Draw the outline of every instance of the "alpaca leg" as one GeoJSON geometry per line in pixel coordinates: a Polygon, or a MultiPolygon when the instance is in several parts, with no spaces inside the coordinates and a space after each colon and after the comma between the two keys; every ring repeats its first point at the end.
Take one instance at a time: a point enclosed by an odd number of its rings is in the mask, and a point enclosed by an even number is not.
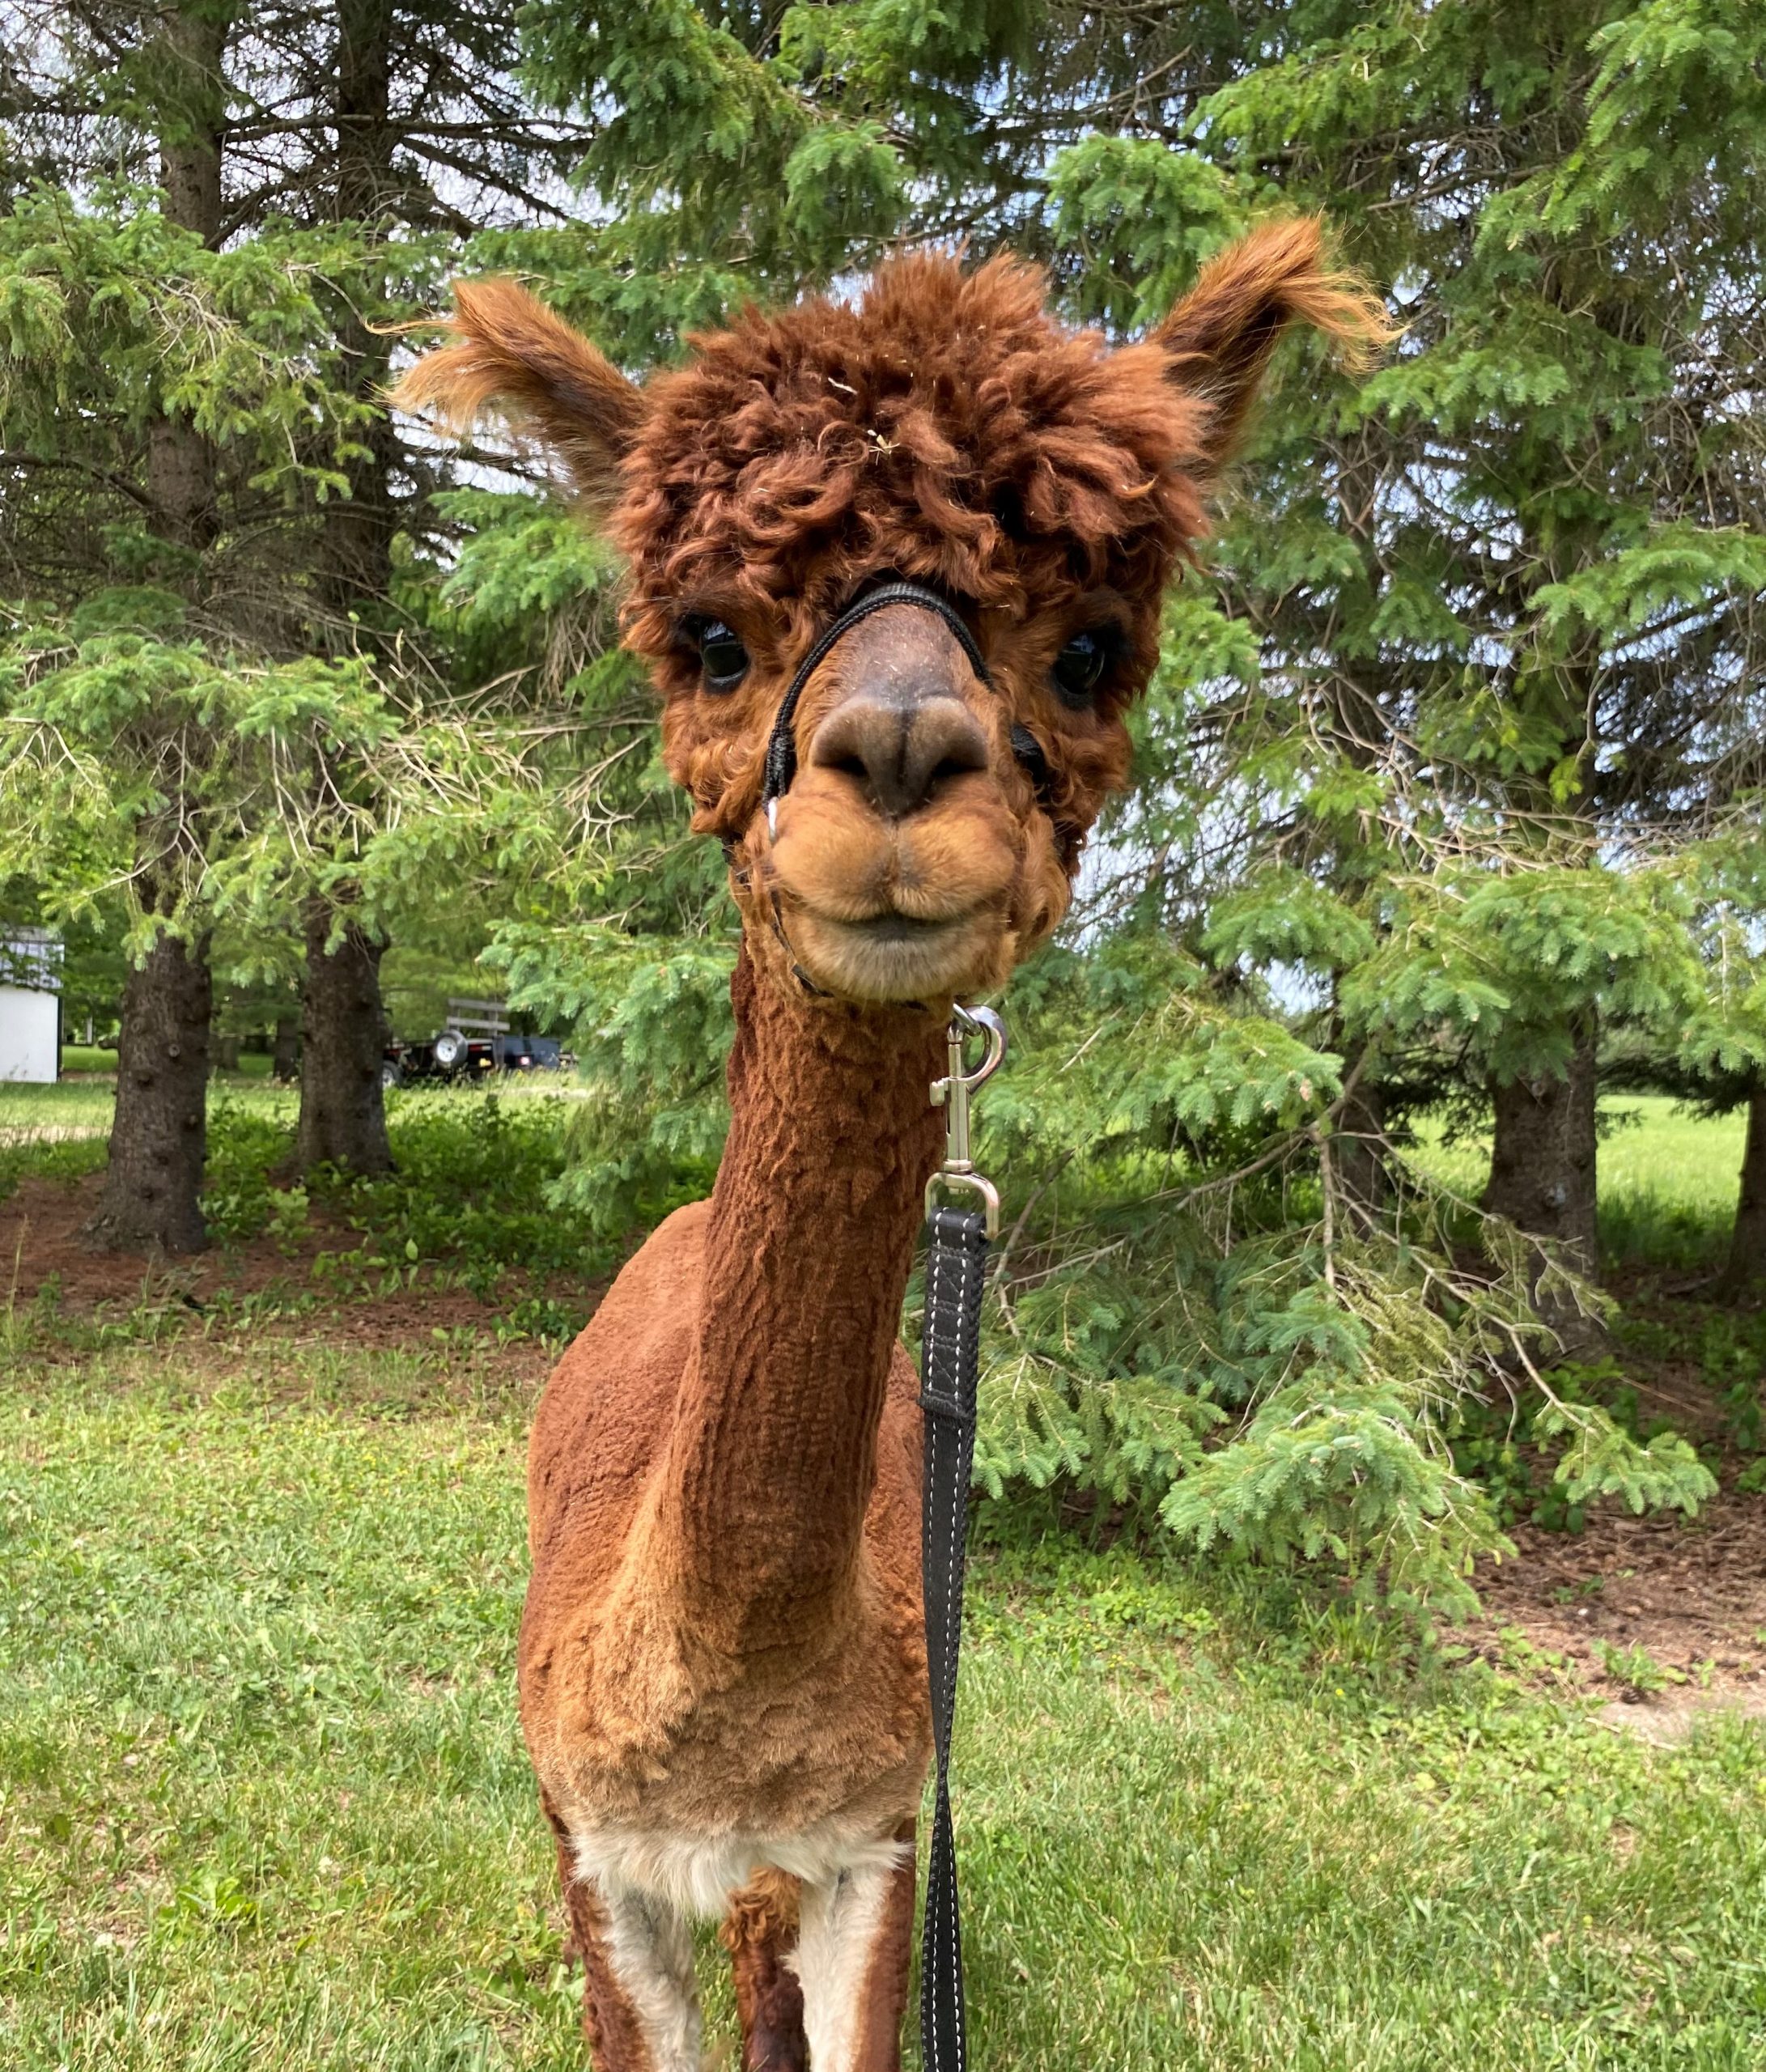
{"type": "Polygon", "coordinates": [[[661,1903],[628,1892],[609,1897],[579,1878],[572,1889],[572,1913],[586,1968],[584,2023],[596,2072],[701,2072],[701,2023],[694,1975],[691,1934],[686,1917],[661,1903]]]}
{"type": "Polygon", "coordinates": [[[812,2072],[899,2072],[902,2022],[906,2002],[915,1909],[914,1823],[909,1822],[895,1838],[905,1846],[904,1860],[893,1868],[870,1866],[844,1871],[832,1884],[803,1889],[798,1961],[812,2072]]]}
{"type": "Polygon", "coordinates": [[[572,1930],[572,1942],[585,1971],[582,2024],[595,2072],[701,2072],[700,2025],[690,1928],[683,1917],[660,1904],[626,1892],[609,1898],[576,1870],[569,1836],[547,1809],[558,1836],[559,1870],[572,1930]]]}
{"type": "Polygon", "coordinates": [[[784,1874],[767,1870],[731,1896],[730,1909],[719,1937],[729,1954],[743,2040],[742,2072],[804,2072],[807,2059],[801,1987],[791,1961],[799,1936],[800,1881],[784,1874]]]}

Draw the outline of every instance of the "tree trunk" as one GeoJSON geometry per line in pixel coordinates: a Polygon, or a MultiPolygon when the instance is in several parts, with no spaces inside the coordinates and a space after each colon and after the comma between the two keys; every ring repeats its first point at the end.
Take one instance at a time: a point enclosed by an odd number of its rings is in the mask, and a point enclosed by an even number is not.
{"type": "Polygon", "coordinates": [[[299,1072],[298,1020],[294,1015],[278,1017],[274,1024],[272,1061],[272,1076],[278,1082],[287,1084],[294,1082],[299,1072]]]}
{"type": "Polygon", "coordinates": [[[1332,1142],[1339,1184],[1345,1199],[1363,1220],[1376,1218],[1386,1205],[1390,1191],[1389,1175],[1385,1157],[1385,1089],[1365,1073],[1344,1102],[1332,1142]]]}
{"type": "MultiPolygon", "coordinates": [[[[1492,1086],[1495,1123],[1491,1174],[1482,1202],[1487,1212],[1505,1217],[1526,1235],[1549,1242],[1567,1267],[1591,1280],[1598,1271],[1596,1089],[1597,1085],[1595,1037],[1592,1020],[1579,1034],[1567,1079],[1539,1076],[1492,1086]]],[[[1529,1276],[1536,1310],[1570,1349],[1590,1344],[1602,1335],[1597,1322],[1579,1314],[1573,1301],[1540,1291],[1546,1258],[1538,1252],[1529,1276]]]]}
{"type": "MultiPolygon", "coordinates": [[[[118,1087],[104,1190],[88,1233],[97,1242],[117,1246],[157,1244],[174,1253],[201,1250],[206,1242],[199,1199],[206,1144],[206,1106],[212,991],[206,934],[191,949],[162,933],[142,966],[131,970],[125,987],[119,1041],[118,1087]]],[[[158,36],[164,79],[159,101],[159,174],[168,219],[214,245],[219,240],[221,214],[222,55],[227,28],[219,5],[185,5],[162,16],[158,36]]],[[[216,529],[214,449],[186,415],[168,410],[148,425],[146,478],[151,530],[169,546],[193,557],[213,541],[216,529]]],[[[143,819],[137,855],[161,857],[180,817],[176,803],[143,819]]],[[[142,901],[150,913],[171,902],[146,874],[142,901]]]]}
{"type": "Polygon", "coordinates": [[[169,1253],[193,1253],[206,1248],[206,1237],[199,1199],[206,1151],[206,1106],[212,991],[206,937],[192,946],[163,932],[142,966],[130,970],[125,987],[119,1044],[117,1100],[105,1185],[87,1235],[108,1249],[159,1246],[169,1253]]]}
{"type": "Polygon", "coordinates": [[[240,1038],[236,1034],[217,1034],[213,1042],[214,1068],[217,1074],[224,1072],[237,1072],[240,1064],[240,1038]]]}
{"type": "MultiPolygon", "coordinates": [[[[384,297],[384,226],[397,200],[389,83],[395,0],[337,0],[334,57],[335,182],[326,212],[330,221],[360,223],[367,261],[359,278],[343,284],[334,298],[334,329],[346,389],[370,409],[350,433],[353,450],[340,462],[348,492],[320,504],[315,636],[320,648],[338,655],[372,648],[388,618],[396,520],[391,489],[397,433],[378,397],[388,379],[391,339],[371,327],[372,305],[384,297]]],[[[327,1161],[361,1174],[391,1171],[380,1073],[389,1030],[378,985],[381,946],[352,919],[333,953],[325,949],[339,905],[349,905],[350,890],[333,889],[331,901],[315,897],[307,908],[303,1061],[297,1157],[303,1171],[327,1161]]],[[[359,796],[359,779],[323,758],[317,780],[342,796],[359,796]]]]}
{"type": "Polygon", "coordinates": [[[356,922],[348,922],[334,951],[326,949],[334,912],[326,902],[316,898],[308,904],[305,921],[306,957],[297,1162],[304,1172],[325,1162],[362,1175],[383,1174],[393,1170],[385,1123],[381,1073],[388,1028],[379,988],[379,968],[384,945],[372,940],[356,922]]]}
{"type": "MultiPolygon", "coordinates": [[[[1330,1149],[1336,1185],[1356,1234],[1365,1234],[1365,1225],[1380,1215],[1391,1195],[1390,1176],[1386,1158],[1386,1090],[1378,1080],[1379,1060],[1376,1047],[1364,1040],[1358,1055],[1339,1005],[1334,1003],[1326,1047],[1344,1055],[1349,1089],[1338,1115],[1330,1149]]],[[[1340,973],[1333,977],[1334,996],[1340,984],[1340,973]]]]}
{"type": "MultiPolygon", "coordinates": [[[[385,605],[391,582],[391,550],[395,524],[389,486],[397,437],[390,416],[376,401],[388,377],[391,339],[371,329],[358,291],[338,297],[335,329],[348,388],[373,408],[351,435],[359,449],[342,462],[349,493],[321,506],[320,594],[338,620],[373,617],[385,605]]],[[[336,56],[337,172],[333,219],[360,223],[372,238],[395,199],[394,132],[390,119],[390,53],[394,14],[393,0],[338,0],[336,56]]],[[[329,645],[353,646],[359,628],[335,622],[326,631],[329,645]]],[[[378,296],[383,284],[376,281],[368,291],[378,296]]]]}
{"type": "Polygon", "coordinates": [[[1738,1199],[1729,1259],[1718,1285],[1721,1293],[1739,1297],[1756,1284],[1766,1283],[1766,1084],[1756,1084],[1748,1098],[1747,1131],[1738,1199]]]}
{"type": "MultiPolygon", "coordinates": [[[[214,245],[219,242],[222,220],[221,129],[224,113],[220,69],[227,23],[219,6],[185,6],[163,16],[159,33],[168,82],[160,108],[159,175],[168,219],[214,245]]],[[[177,546],[199,550],[212,542],[216,528],[214,448],[185,416],[168,411],[148,427],[147,486],[155,533],[177,546]]]]}

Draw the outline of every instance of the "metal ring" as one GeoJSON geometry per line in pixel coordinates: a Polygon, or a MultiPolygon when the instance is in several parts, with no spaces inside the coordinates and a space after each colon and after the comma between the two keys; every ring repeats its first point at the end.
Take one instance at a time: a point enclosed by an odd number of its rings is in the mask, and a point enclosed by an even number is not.
{"type": "Polygon", "coordinates": [[[924,1199],[926,1215],[930,1218],[937,1206],[937,1194],[940,1187],[949,1190],[966,1188],[979,1197],[983,1208],[985,1233],[991,1242],[999,1235],[1000,1201],[997,1191],[991,1182],[979,1174],[940,1170],[933,1174],[927,1183],[924,1199]]]}

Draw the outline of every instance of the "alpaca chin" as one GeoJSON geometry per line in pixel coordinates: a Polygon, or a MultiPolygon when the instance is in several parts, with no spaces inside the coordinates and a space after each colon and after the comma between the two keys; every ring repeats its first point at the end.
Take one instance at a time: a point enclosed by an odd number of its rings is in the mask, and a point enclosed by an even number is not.
{"type": "Polygon", "coordinates": [[[851,1002],[927,1002],[990,989],[1004,983],[1015,961],[1022,923],[1025,836],[995,773],[974,770],[945,783],[936,800],[898,819],[874,811],[849,775],[816,766],[805,769],[779,806],[775,834],[756,823],[749,919],[770,932],[775,901],[796,962],[818,989],[851,1002]]]}
{"type": "Polygon", "coordinates": [[[1016,937],[996,907],[940,920],[919,920],[894,912],[863,921],[836,920],[800,907],[790,917],[790,937],[796,960],[812,982],[826,992],[851,1001],[881,1004],[949,999],[961,994],[987,991],[1003,983],[1015,961],[1016,937]]]}

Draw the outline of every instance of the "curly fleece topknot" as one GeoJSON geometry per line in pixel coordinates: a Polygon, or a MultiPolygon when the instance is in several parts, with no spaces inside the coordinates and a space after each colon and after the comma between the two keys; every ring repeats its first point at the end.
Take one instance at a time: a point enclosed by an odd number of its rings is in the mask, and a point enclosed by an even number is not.
{"type": "Polygon", "coordinates": [[[632,560],[639,643],[663,632],[641,623],[645,610],[714,585],[773,605],[837,592],[856,568],[886,567],[987,605],[1022,609],[1049,586],[1110,580],[1125,588],[1163,584],[1180,544],[1201,531],[1203,514],[1189,470],[1201,462],[1209,408],[1169,385],[1165,352],[1153,343],[1110,350],[1096,332],[1067,332],[1046,314],[1042,274],[1005,258],[967,274],[949,256],[904,257],[881,270],[857,308],[817,299],[771,316],[749,311],[729,330],[695,338],[693,361],[651,384],[652,415],[626,461],[614,531],[632,560]]]}

